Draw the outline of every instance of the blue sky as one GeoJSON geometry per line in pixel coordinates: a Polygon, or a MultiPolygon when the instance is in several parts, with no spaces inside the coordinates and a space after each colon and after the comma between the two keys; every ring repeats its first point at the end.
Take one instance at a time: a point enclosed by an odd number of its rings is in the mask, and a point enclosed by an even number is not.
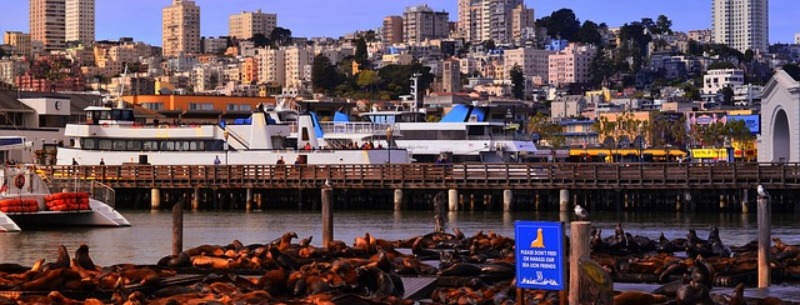
{"type": "MultiPolygon", "coordinates": [[[[264,12],[278,13],[278,25],[292,30],[295,36],[330,36],[335,37],[360,29],[370,29],[379,27],[385,15],[401,15],[405,7],[425,3],[436,10],[449,11],[451,20],[457,19],[457,0],[430,0],[426,2],[418,0],[271,0],[195,0],[201,8],[201,36],[227,35],[228,29],[227,21],[229,15],[245,10],[251,11],[261,8],[264,12]]],[[[660,13],[672,18],[674,29],[683,31],[710,27],[710,0],[588,0],[530,1],[526,4],[535,9],[536,19],[549,14],[553,11],[565,7],[573,9],[580,20],[590,19],[596,22],[604,22],[613,27],[645,17],[656,18],[660,13]]],[[[130,37],[156,45],[161,45],[161,9],[170,4],[172,0],[96,0],[97,18],[97,40],[116,39],[123,36],[130,37]]],[[[800,23],[795,18],[800,15],[800,4],[795,0],[770,0],[770,43],[793,41],[793,34],[800,31],[800,23]]],[[[3,0],[0,16],[0,32],[12,30],[28,31],[28,0],[3,0]]]]}

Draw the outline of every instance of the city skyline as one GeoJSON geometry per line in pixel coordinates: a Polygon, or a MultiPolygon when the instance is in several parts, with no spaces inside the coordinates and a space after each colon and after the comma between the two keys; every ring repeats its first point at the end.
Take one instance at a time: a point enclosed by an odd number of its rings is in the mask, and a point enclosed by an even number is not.
{"type": "MultiPolygon", "coordinates": [[[[281,1],[267,6],[262,1],[250,0],[230,0],[223,3],[216,0],[196,0],[197,5],[201,7],[201,36],[225,36],[229,33],[228,24],[230,15],[260,9],[267,13],[277,13],[279,19],[278,26],[290,29],[295,36],[313,37],[324,36],[336,37],[358,30],[376,29],[382,24],[383,18],[389,15],[401,15],[406,7],[426,3],[435,11],[445,10],[450,13],[450,21],[456,21],[458,13],[456,0],[426,2],[422,1],[400,0],[390,2],[358,0],[347,1],[347,5],[342,5],[341,1],[300,0],[288,2],[281,1]],[[310,13],[305,7],[315,7],[310,13]]],[[[535,18],[539,18],[561,8],[571,8],[581,21],[588,19],[598,22],[606,22],[611,28],[646,17],[655,18],[662,13],[671,19],[675,30],[682,31],[711,28],[711,1],[677,0],[669,3],[636,1],[632,0],[611,0],[602,2],[588,2],[584,0],[564,0],[566,1],[539,3],[527,0],[526,5],[535,10],[535,18]],[[632,12],[629,8],[635,3],[638,12],[632,12]]],[[[96,5],[96,38],[100,40],[128,37],[154,45],[161,45],[161,10],[172,3],[168,0],[136,2],[136,7],[129,7],[132,1],[121,0],[117,1],[99,1],[96,5]]],[[[800,6],[789,0],[771,0],[770,4],[769,43],[791,43],[795,33],[800,32],[800,25],[792,18],[800,13],[800,6]]],[[[0,27],[0,32],[11,31],[28,32],[29,1],[17,1],[6,5],[0,27]]]]}

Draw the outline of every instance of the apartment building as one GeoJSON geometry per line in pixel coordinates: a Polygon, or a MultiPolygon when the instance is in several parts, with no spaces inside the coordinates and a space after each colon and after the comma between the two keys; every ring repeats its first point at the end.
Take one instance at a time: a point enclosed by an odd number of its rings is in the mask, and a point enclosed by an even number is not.
{"type": "Polygon", "coordinates": [[[459,18],[457,25],[459,35],[467,41],[474,44],[481,43],[488,40],[492,40],[497,44],[504,44],[513,42],[519,39],[518,35],[522,35],[524,28],[528,28],[533,26],[533,10],[525,7],[523,0],[458,0],[459,18]]]}
{"type": "Polygon", "coordinates": [[[400,16],[388,16],[384,18],[382,30],[383,42],[388,45],[393,44],[399,43],[403,42],[403,18],[400,16]]]}
{"type": "Polygon", "coordinates": [[[717,94],[722,89],[726,87],[734,87],[744,85],[744,71],[739,69],[718,69],[716,70],[709,70],[704,77],[704,85],[702,91],[703,94],[710,95],[717,94]]]}
{"type": "Polygon", "coordinates": [[[284,85],[286,81],[285,50],[275,50],[268,48],[257,49],[256,60],[258,64],[258,84],[266,84],[268,83],[284,85]]]}
{"type": "Polygon", "coordinates": [[[713,39],[715,43],[725,44],[744,53],[748,49],[755,51],[768,52],[769,33],[768,4],[768,0],[712,0],[712,23],[713,39]]]}
{"type": "Polygon", "coordinates": [[[13,55],[27,56],[31,56],[31,34],[14,31],[4,32],[4,44],[9,45],[13,47],[13,55]]]}
{"type": "Polygon", "coordinates": [[[449,27],[449,13],[444,11],[436,12],[426,5],[416,5],[418,6],[407,7],[404,13],[403,19],[403,38],[406,43],[413,44],[418,44],[426,40],[443,38],[447,38],[450,34],[449,27]]]}
{"type": "Polygon", "coordinates": [[[188,0],[173,0],[173,4],[163,9],[162,14],[162,39],[163,55],[166,57],[174,57],[183,54],[200,54],[200,7],[196,5],[194,1],[188,0]]]}
{"type": "Polygon", "coordinates": [[[306,89],[306,85],[310,85],[311,79],[311,67],[313,63],[314,52],[305,47],[295,46],[285,47],[285,66],[286,70],[285,75],[286,78],[285,83],[285,88],[302,89],[306,89]]]}
{"type": "Polygon", "coordinates": [[[594,56],[597,51],[594,46],[571,43],[566,49],[555,54],[549,56],[549,70],[548,81],[550,85],[558,87],[565,86],[576,83],[588,83],[590,79],[589,67],[594,56]]]}
{"type": "Polygon", "coordinates": [[[462,88],[461,78],[460,63],[459,59],[447,59],[442,62],[442,91],[447,93],[460,92],[462,88]]]}
{"type": "Polygon", "coordinates": [[[263,13],[261,9],[254,12],[249,12],[243,11],[242,13],[230,16],[229,21],[229,36],[242,40],[251,39],[254,35],[259,34],[269,37],[272,32],[277,26],[277,14],[263,13]]]}
{"type": "Polygon", "coordinates": [[[65,49],[65,29],[66,25],[65,6],[65,0],[30,0],[29,23],[31,37],[31,41],[38,41],[42,43],[44,51],[61,50],[65,49]]]}
{"type": "Polygon", "coordinates": [[[506,50],[504,54],[504,70],[505,72],[504,79],[511,79],[510,72],[515,65],[518,65],[522,70],[524,75],[528,78],[537,76],[541,78],[543,83],[548,83],[549,79],[549,57],[552,55],[557,54],[557,51],[541,50],[530,48],[516,48],[518,49],[506,50]]]}
{"type": "Polygon", "coordinates": [[[95,41],[95,0],[66,0],[65,5],[65,42],[79,42],[84,45],[89,45],[95,41]]]}

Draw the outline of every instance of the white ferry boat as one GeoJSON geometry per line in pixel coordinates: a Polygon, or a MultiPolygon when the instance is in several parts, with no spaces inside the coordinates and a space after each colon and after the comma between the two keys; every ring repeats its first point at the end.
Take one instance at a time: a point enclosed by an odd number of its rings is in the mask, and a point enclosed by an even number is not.
{"type": "Polygon", "coordinates": [[[91,106],[85,109],[87,114],[86,124],[68,124],[64,133],[71,141],[57,150],[57,165],[95,165],[99,164],[118,165],[133,163],[157,165],[233,165],[284,164],[315,164],[319,165],[409,163],[410,157],[406,149],[373,146],[369,149],[352,146],[347,149],[330,145],[324,140],[324,130],[309,112],[292,112],[268,111],[261,107],[252,113],[251,118],[230,124],[200,125],[165,125],[141,124],[135,121],[132,109],[91,106]]]}
{"type": "MultiPolygon", "coordinates": [[[[104,202],[90,198],[90,194],[86,192],[72,192],[68,191],[52,194],[46,182],[41,179],[35,167],[27,165],[15,165],[3,164],[0,168],[0,232],[16,232],[21,231],[21,227],[40,227],[51,226],[55,227],[78,226],[122,227],[131,225],[125,217],[104,202]]],[[[24,148],[26,142],[23,137],[1,137],[0,142],[0,150],[10,150],[24,148]]]]}
{"type": "Polygon", "coordinates": [[[372,123],[391,125],[396,132],[403,135],[395,141],[398,147],[408,149],[416,162],[434,162],[443,156],[450,159],[444,161],[453,162],[522,162],[527,156],[534,155],[537,150],[531,139],[518,132],[519,126],[502,122],[490,121],[487,116],[485,110],[480,107],[471,105],[454,105],[453,109],[443,117],[440,122],[426,122],[426,113],[416,111],[374,111],[360,115],[372,123]]]}

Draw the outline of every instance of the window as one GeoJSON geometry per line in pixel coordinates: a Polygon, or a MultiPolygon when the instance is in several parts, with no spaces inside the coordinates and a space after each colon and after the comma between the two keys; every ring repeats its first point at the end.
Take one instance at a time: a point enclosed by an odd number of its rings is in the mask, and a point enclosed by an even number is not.
{"type": "Polygon", "coordinates": [[[128,141],[127,144],[127,150],[130,151],[137,151],[141,150],[142,144],[142,142],[138,141],[128,141]]]}
{"type": "Polygon", "coordinates": [[[127,144],[125,140],[115,140],[113,143],[113,150],[118,151],[122,151],[126,150],[126,148],[127,144]]]}
{"type": "Polygon", "coordinates": [[[98,146],[99,150],[111,150],[112,148],[112,141],[110,140],[100,140],[98,146]]]}
{"type": "Polygon", "coordinates": [[[96,148],[97,143],[95,139],[82,139],[82,143],[81,147],[86,150],[93,150],[97,148],[97,146],[96,148]]]}

